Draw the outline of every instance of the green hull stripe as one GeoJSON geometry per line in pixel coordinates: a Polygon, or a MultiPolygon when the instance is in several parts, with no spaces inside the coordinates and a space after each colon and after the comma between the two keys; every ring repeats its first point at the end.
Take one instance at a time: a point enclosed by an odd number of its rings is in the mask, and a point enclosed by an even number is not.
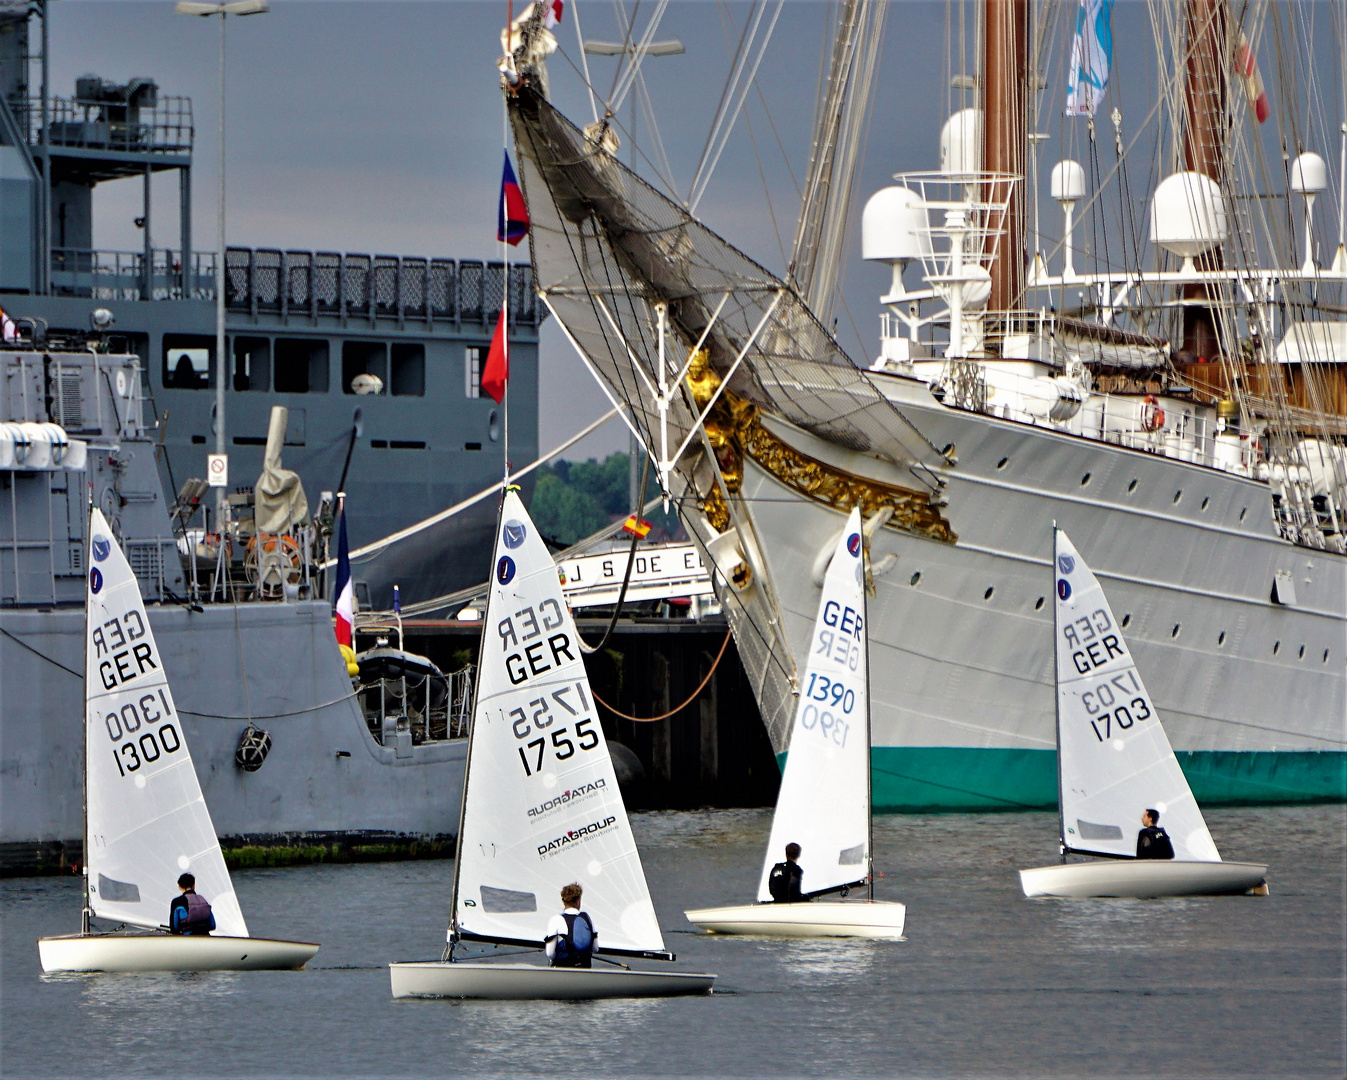
{"type": "MultiPolygon", "coordinates": [[[[936,747],[876,747],[872,752],[872,793],[876,812],[976,811],[1055,808],[1057,801],[1056,761],[1054,751],[936,747]]],[[[1347,752],[1222,752],[1181,752],[1176,755],[1199,803],[1204,806],[1347,801],[1347,752]]],[[[785,754],[777,757],[784,767],[785,754]]]]}

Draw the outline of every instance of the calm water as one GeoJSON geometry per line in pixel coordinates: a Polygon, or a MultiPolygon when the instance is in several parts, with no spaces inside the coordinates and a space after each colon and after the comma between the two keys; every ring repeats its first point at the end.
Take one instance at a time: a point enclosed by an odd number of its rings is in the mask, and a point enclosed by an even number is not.
{"type": "Polygon", "coordinates": [[[311,969],[296,973],[40,976],[35,938],[77,926],[78,882],[68,878],[0,881],[0,929],[3,933],[3,1072],[7,1075],[563,1075],[569,1078],[653,1075],[782,1076],[1343,1076],[1345,1067],[1344,844],[1347,807],[1213,811],[1207,821],[1227,858],[1270,862],[1271,897],[1156,901],[1026,901],[1013,870],[1050,861],[1056,845],[1054,815],[891,817],[876,823],[880,896],[908,903],[907,940],[898,943],[830,942],[793,943],[704,937],[683,931],[682,908],[750,899],[770,819],[765,811],[639,814],[634,821],[667,942],[689,969],[719,972],[718,992],[710,998],[578,1003],[395,1002],[390,999],[386,961],[435,958],[441,948],[452,862],[425,862],[239,873],[234,880],[254,930],[324,943],[311,969]]]}

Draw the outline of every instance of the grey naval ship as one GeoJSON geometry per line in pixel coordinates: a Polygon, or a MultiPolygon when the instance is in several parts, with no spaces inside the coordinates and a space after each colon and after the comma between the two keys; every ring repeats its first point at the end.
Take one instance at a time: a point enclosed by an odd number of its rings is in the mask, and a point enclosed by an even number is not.
{"type": "MultiPolygon", "coordinates": [[[[226,848],[324,845],[447,848],[455,834],[464,755],[461,688],[431,664],[378,647],[348,665],[335,640],[330,606],[333,494],[344,491],[350,543],[355,550],[460,502],[498,481],[504,467],[499,409],[479,388],[503,288],[510,288],[512,457],[527,462],[537,457],[537,323],[529,268],[448,259],[231,248],[225,254],[227,510],[221,519],[206,480],[207,454],[215,445],[216,255],[191,247],[191,199],[194,124],[190,99],[163,94],[151,78],[116,85],[91,75],[78,79],[70,98],[50,92],[42,5],[0,3],[0,305],[9,316],[0,350],[0,873],[48,870],[79,863],[85,521],[90,498],[113,523],[140,583],[194,749],[205,796],[226,848]],[[93,248],[93,192],[98,183],[144,178],[143,251],[119,252],[93,248]],[[177,251],[155,247],[149,177],[167,169],[178,172],[181,242],[177,251]]],[[[494,500],[488,500],[352,566],[360,606],[388,609],[394,583],[407,603],[479,581],[490,556],[494,500]]]]}

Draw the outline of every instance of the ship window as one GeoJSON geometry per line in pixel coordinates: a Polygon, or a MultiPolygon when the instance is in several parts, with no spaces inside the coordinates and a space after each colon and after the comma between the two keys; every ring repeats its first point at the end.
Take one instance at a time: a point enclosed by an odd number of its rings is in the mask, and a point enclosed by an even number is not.
{"type": "Polygon", "coordinates": [[[1131,618],[1131,613],[1126,613],[1123,617],[1120,624],[1122,628],[1126,628],[1130,624],[1131,618]]]}
{"type": "Polygon", "coordinates": [[[1239,520],[1242,522],[1244,520],[1247,513],[1247,507],[1241,509],[1239,516],[1239,520]]]}
{"type": "Polygon", "coordinates": [[[994,587],[988,587],[984,594],[984,600],[989,601],[992,597],[994,593],[994,587]]]}
{"type": "Polygon", "coordinates": [[[465,451],[480,451],[483,445],[479,442],[466,442],[464,446],[465,451]]]}
{"type": "Polygon", "coordinates": [[[484,348],[477,346],[470,346],[465,349],[465,396],[470,399],[477,399],[481,397],[481,371],[484,358],[484,348]]]}
{"type": "Polygon", "coordinates": [[[1303,660],[1305,653],[1305,645],[1302,644],[1299,649],[1298,658],[1303,660]]]}
{"type": "MultiPolygon", "coordinates": [[[[384,342],[348,341],[342,345],[342,393],[351,394],[357,393],[352,387],[353,380],[359,375],[366,374],[374,376],[385,389],[388,385],[387,356],[387,346],[384,342]]],[[[381,388],[380,393],[387,392],[381,388]]]]}
{"type": "Polygon", "coordinates": [[[1173,503],[1177,504],[1181,500],[1182,496],[1182,490],[1180,489],[1176,491],[1176,492],[1173,498],[1173,503]]]}
{"type": "Polygon", "coordinates": [[[232,387],[235,391],[268,391],[270,387],[270,339],[263,337],[249,337],[239,336],[232,341],[233,368],[232,387]]]}
{"type": "Polygon", "coordinates": [[[1181,624],[1176,623],[1173,628],[1171,632],[1171,637],[1176,639],[1179,635],[1181,630],[1181,624]]]}
{"type": "Polygon", "coordinates": [[[1200,509],[1204,511],[1208,508],[1210,500],[1209,497],[1204,497],[1201,504],[1200,509]]]}
{"type": "Polygon", "coordinates": [[[393,343],[390,352],[390,390],[393,396],[425,396],[425,348],[423,344],[401,343],[393,343]]]}
{"type": "Polygon", "coordinates": [[[1279,654],[1281,644],[1280,639],[1274,643],[1272,652],[1274,656],[1279,654]]]}
{"type": "Polygon", "coordinates": [[[1330,651],[1326,648],[1323,653],[1322,662],[1326,664],[1329,659],[1330,651]]]}
{"type": "Polygon", "coordinates": [[[1044,604],[1045,600],[1044,596],[1040,596],[1037,600],[1035,604],[1035,610],[1041,610],[1044,604]]]}
{"type": "Polygon", "coordinates": [[[1134,492],[1136,490],[1138,483],[1137,479],[1133,478],[1129,484],[1127,488],[1127,492],[1130,493],[1134,492]]]}
{"type": "Polygon", "coordinates": [[[916,571],[910,578],[910,586],[916,586],[920,582],[922,575],[920,571],[916,571]]]}
{"type": "Polygon", "coordinates": [[[184,389],[204,389],[213,385],[213,366],[215,339],[204,335],[165,334],[163,340],[163,384],[165,388],[184,389]]]}
{"type": "Polygon", "coordinates": [[[1092,473],[1088,472],[1083,475],[1081,482],[1081,486],[1087,486],[1091,479],[1092,473]]]}
{"type": "Polygon", "coordinates": [[[274,345],[274,388],[277,393],[326,393],[329,388],[329,344],[323,339],[277,338],[274,345]]]}
{"type": "Polygon", "coordinates": [[[1226,633],[1223,629],[1218,636],[1218,646],[1223,646],[1226,638],[1226,633]]]}
{"type": "Polygon", "coordinates": [[[1008,457],[1002,457],[996,466],[997,470],[1001,470],[1005,468],[1008,462],[1008,457]]]}

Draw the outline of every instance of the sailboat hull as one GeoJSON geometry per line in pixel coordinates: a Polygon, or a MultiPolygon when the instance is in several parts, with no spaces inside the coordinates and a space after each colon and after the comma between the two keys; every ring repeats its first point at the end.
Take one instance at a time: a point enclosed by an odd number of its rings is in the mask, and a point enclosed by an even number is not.
{"type": "Polygon", "coordinates": [[[1099,898],[1110,897],[1131,897],[1144,898],[1207,895],[1236,895],[1248,893],[1265,884],[1266,865],[1234,862],[1205,862],[1174,860],[1134,860],[1128,859],[1059,864],[1019,871],[1025,897],[1099,898]]]}
{"type": "Polygon", "coordinates": [[[716,978],[714,974],[640,971],[617,968],[556,968],[527,964],[516,964],[438,961],[393,963],[389,965],[393,998],[463,998],[505,1000],[659,997],[710,993],[716,978]]]}
{"type": "Polygon", "coordinates": [[[121,972],[243,970],[298,970],[319,951],[319,944],[248,937],[191,936],[145,933],[89,935],[72,935],[39,939],[38,944],[43,972],[121,972]]]}
{"type": "Polygon", "coordinates": [[[702,929],[721,934],[803,938],[830,937],[852,937],[895,940],[902,937],[905,924],[905,905],[897,902],[881,901],[817,901],[785,904],[766,903],[691,910],[684,912],[690,922],[702,929]]]}

